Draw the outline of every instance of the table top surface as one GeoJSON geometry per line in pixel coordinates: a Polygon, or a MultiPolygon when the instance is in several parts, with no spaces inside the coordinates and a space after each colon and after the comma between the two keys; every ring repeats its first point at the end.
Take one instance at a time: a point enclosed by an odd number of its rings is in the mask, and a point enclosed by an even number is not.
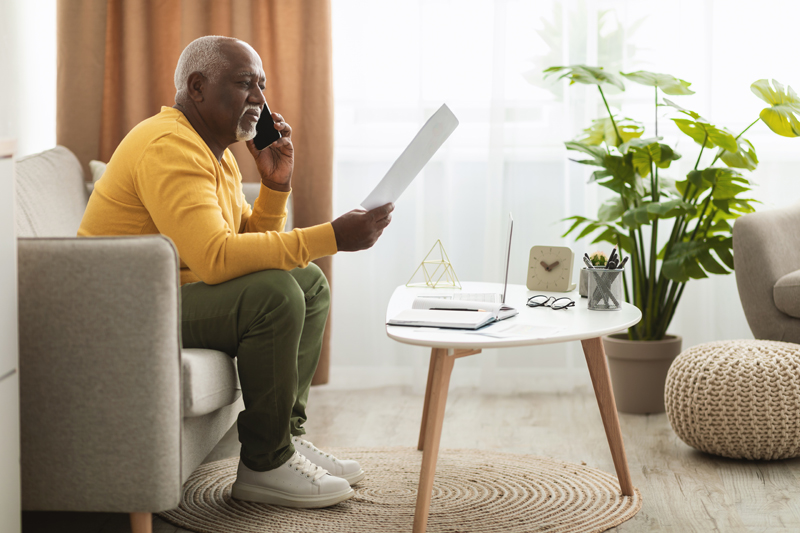
{"type": "MultiPolygon", "coordinates": [[[[529,291],[526,286],[509,284],[506,300],[506,305],[516,308],[520,314],[486,327],[476,332],[462,330],[395,326],[386,326],[387,335],[398,342],[435,348],[447,348],[482,349],[555,343],[593,338],[622,331],[641,321],[641,311],[631,304],[623,303],[622,309],[615,311],[589,311],[588,300],[580,297],[577,290],[566,293],[538,291],[529,291]],[[557,297],[567,297],[575,301],[575,306],[562,310],[554,310],[544,307],[531,308],[526,306],[527,298],[539,294],[557,297]],[[480,333],[519,325],[520,333],[510,337],[491,337],[480,333]]],[[[411,308],[414,297],[422,295],[443,295],[457,292],[468,293],[494,292],[502,293],[503,285],[499,283],[464,282],[461,290],[399,287],[394,292],[388,305],[386,317],[387,321],[402,310],[411,308]]]]}

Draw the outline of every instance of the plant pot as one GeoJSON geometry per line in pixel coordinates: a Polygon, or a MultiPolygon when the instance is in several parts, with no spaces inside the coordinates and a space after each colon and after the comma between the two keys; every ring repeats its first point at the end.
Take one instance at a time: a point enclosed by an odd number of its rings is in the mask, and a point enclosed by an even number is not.
{"type": "Polygon", "coordinates": [[[664,394],[666,377],[671,363],[681,352],[682,337],[668,334],[662,341],[632,341],[627,339],[627,334],[615,334],[602,338],[607,358],[617,410],[626,413],[638,414],[659,413],[665,412],[664,394]]]}

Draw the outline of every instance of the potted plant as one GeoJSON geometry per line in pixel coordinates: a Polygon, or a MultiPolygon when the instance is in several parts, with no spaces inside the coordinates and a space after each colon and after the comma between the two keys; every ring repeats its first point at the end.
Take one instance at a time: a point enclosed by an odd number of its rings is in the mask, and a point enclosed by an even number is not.
{"type": "Polygon", "coordinates": [[[742,135],[760,120],[777,134],[793,138],[800,135],[800,99],[790,87],[784,88],[778,81],[758,80],[751,85],[751,91],[769,104],[752,123],[737,135],[666,98],[659,102],[659,92],[669,96],[694,94],[688,82],[670,75],[641,71],[617,75],[598,67],[571,65],[545,69],[545,76],[558,75],[575,83],[596,85],[608,115],[594,121],[578,139],[564,143],[566,148],[583,156],[573,161],[597,168],[588,180],[614,192],[614,196],[601,205],[596,218],[577,216],[566,218],[573,223],[564,236],[577,231],[578,240],[593,234],[592,243],[608,242],[630,256],[629,267],[624,276],[624,298],[642,311],[642,320],[625,334],[606,337],[604,341],[618,407],[622,412],[664,412],[663,392],[666,373],[672,360],[680,353],[680,338],[667,332],[688,281],[707,277],[711,274],[729,274],[734,268],[732,249],[732,222],[741,215],[754,211],[755,200],[748,197],[752,185],[746,174],[756,169],[758,162],[754,146],[742,135]],[[612,85],[624,92],[623,77],[632,82],[653,87],[655,125],[653,137],[645,137],[645,129],[640,122],[612,113],[602,87],[612,85]],[[670,120],[699,146],[694,167],[683,179],[671,179],[659,174],[681,156],[658,135],[658,107],[672,108],[675,115],[670,120]]]}

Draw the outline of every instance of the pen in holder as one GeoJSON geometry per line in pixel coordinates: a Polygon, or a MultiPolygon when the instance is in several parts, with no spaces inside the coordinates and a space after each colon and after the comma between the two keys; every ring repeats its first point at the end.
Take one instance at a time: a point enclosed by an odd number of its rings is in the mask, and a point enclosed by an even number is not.
{"type": "Polygon", "coordinates": [[[622,283],[622,269],[593,269],[588,271],[588,310],[620,310],[624,299],[622,294],[623,290],[622,283]]]}

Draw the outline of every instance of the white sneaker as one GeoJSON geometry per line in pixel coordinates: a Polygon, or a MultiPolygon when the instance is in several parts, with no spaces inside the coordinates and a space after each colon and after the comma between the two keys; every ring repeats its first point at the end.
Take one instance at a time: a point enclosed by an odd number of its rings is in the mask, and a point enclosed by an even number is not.
{"type": "Polygon", "coordinates": [[[264,472],[253,471],[244,465],[240,460],[237,473],[237,478],[232,487],[232,497],[240,500],[299,508],[318,508],[330,506],[348,499],[355,494],[346,481],[331,475],[324,469],[314,464],[296,451],[288,461],[276,469],[264,472]]]}
{"type": "Polygon", "coordinates": [[[325,469],[332,475],[344,479],[351,485],[360,481],[365,477],[365,473],[357,462],[353,460],[342,460],[320,450],[310,442],[300,437],[293,436],[292,441],[296,449],[308,457],[314,464],[325,469]]]}

